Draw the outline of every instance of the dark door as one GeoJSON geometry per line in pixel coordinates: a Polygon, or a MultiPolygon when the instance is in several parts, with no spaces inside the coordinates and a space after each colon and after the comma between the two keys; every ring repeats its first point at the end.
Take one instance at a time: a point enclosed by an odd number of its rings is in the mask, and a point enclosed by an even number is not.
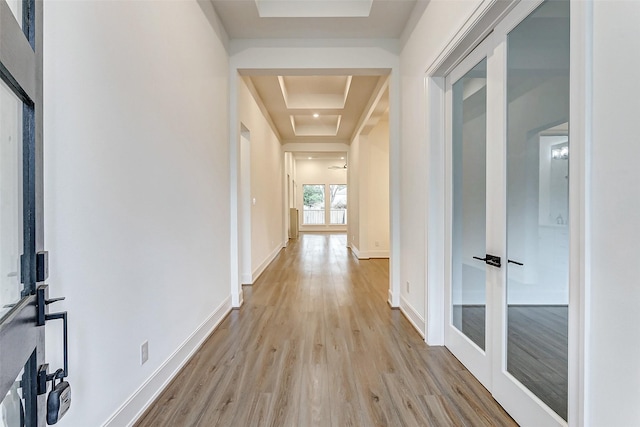
{"type": "Polygon", "coordinates": [[[0,402],[0,425],[9,427],[20,426],[45,426],[46,394],[37,395],[37,371],[44,361],[44,327],[37,325],[37,291],[46,277],[46,257],[43,251],[42,166],[42,2],[33,0],[0,0],[0,402]]]}

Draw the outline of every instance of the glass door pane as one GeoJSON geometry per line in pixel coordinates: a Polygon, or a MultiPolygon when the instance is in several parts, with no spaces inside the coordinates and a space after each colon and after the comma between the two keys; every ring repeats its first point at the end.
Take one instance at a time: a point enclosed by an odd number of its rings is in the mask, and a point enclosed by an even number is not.
{"type": "Polygon", "coordinates": [[[7,313],[22,297],[21,292],[23,288],[20,276],[20,255],[23,250],[23,208],[22,169],[23,121],[22,117],[23,103],[4,82],[0,80],[0,317],[7,313]]]}
{"type": "Polygon", "coordinates": [[[22,390],[22,386],[24,379],[24,368],[18,376],[0,404],[0,427],[23,427],[25,424],[25,405],[22,390]]]}
{"type": "Polygon", "coordinates": [[[507,371],[565,420],[567,416],[568,328],[568,173],[570,153],[569,140],[569,1],[550,1],[544,3],[508,34],[507,43],[507,318],[507,371]]]}
{"type": "Polygon", "coordinates": [[[451,303],[452,324],[480,348],[485,351],[486,287],[486,266],[484,262],[473,257],[484,258],[486,250],[486,118],[487,106],[486,79],[487,61],[484,59],[452,85],[452,172],[453,180],[452,213],[452,259],[451,284],[452,288],[451,303]]]}

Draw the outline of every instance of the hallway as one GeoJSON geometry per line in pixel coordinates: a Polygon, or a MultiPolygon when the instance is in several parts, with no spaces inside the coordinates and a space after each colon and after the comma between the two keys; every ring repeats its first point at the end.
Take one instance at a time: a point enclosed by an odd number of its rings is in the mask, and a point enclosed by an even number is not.
{"type": "Polygon", "coordinates": [[[244,304],[241,309],[232,311],[136,425],[140,427],[151,426],[424,426],[505,426],[516,425],[471,374],[443,347],[428,348],[399,310],[391,310],[386,302],[388,287],[388,259],[357,260],[347,248],[345,234],[303,234],[298,241],[292,240],[252,287],[244,287],[244,304]]]}

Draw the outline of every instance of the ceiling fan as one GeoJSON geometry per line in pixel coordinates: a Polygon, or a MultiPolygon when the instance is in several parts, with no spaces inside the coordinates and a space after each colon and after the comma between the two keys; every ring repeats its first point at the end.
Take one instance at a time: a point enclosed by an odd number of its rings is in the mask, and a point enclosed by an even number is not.
{"type": "Polygon", "coordinates": [[[329,166],[328,169],[339,170],[345,170],[347,169],[347,165],[346,163],[342,166],[333,165],[335,166],[329,166]]]}

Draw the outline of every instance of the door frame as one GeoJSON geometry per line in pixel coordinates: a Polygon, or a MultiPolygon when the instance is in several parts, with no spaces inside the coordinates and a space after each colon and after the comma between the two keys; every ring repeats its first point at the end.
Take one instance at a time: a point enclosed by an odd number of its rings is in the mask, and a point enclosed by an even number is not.
{"type": "MultiPolygon", "coordinates": [[[[571,95],[570,110],[572,162],[570,172],[569,225],[569,357],[568,420],[568,426],[580,426],[588,423],[585,398],[589,386],[585,381],[588,364],[590,285],[590,258],[591,250],[590,227],[590,165],[592,94],[591,90],[593,7],[592,2],[570,2],[570,91],[571,95]]],[[[426,215],[427,231],[425,239],[427,245],[426,256],[425,328],[426,334],[425,341],[430,345],[444,345],[445,325],[445,261],[446,237],[445,231],[446,216],[445,205],[446,189],[445,185],[446,111],[445,102],[446,94],[445,77],[492,32],[514,7],[520,4],[520,0],[499,1],[485,0],[480,3],[445,46],[425,73],[426,134],[428,173],[427,177],[428,205],[426,215]]]]}
{"type": "Polygon", "coordinates": [[[44,250],[43,181],[43,81],[42,77],[43,65],[43,1],[24,0],[22,29],[18,24],[5,1],[0,2],[0,77],[27,107],[23,108],[23,147],[22,176],[24,246],[20,272],[24,284],[23,297],[2,319],[0,326],[0,395],[4,396],[24,365],[23,388],[29,387],[25,404],[27,426],[46,426],[46,394],[37,395],[37,370],[44,364],[45,350],[45,327],[36,325],[38,311],[36,294],[46,275],[37,273],[37,253],[44,250]]]}

